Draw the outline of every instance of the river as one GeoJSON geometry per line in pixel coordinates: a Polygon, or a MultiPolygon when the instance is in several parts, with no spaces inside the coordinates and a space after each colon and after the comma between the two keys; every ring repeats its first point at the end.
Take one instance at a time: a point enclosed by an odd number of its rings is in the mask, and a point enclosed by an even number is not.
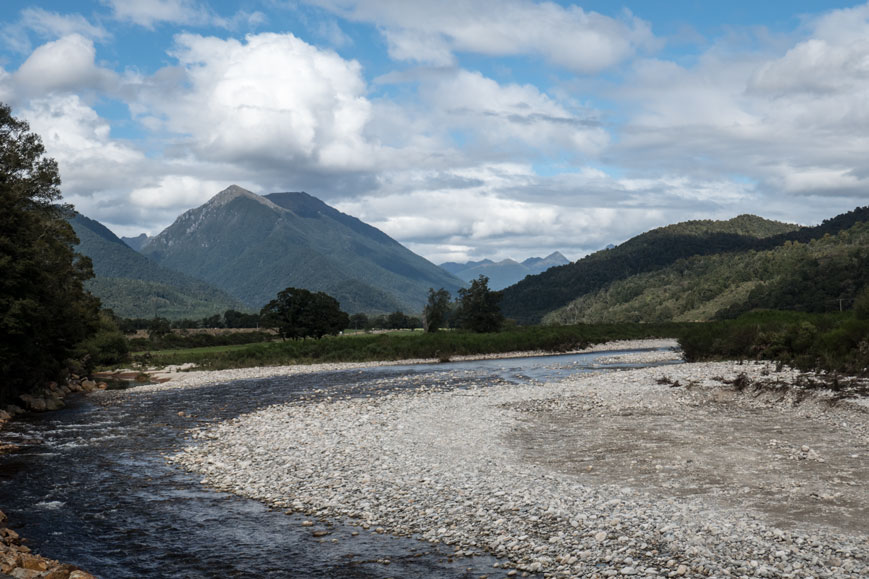
{"type": "MultiPolygon", "coordinates": [[[[301,524],[305,517],[270,509],[257,502],[203,488],[196,477],[170,466],[163,458],[189,443],[187,433],[192,427],[231,418],[274,404],[332,396],[376,396],[384,391],[435,386],[459,389],[470,384],[543,382],[599,368],[601,359],[620,352],[505,359],[430,365],[394,366],[238,381],[205,387],[141,393],[131,392],[68,399],[66,408],[56,412],[28,415],[8,424],[0,434],[0,441],[17,446],[13,451],[0,457],[0,505],[9,517],[9,525],[26,538],[34,552],[78,566],[100,577],[300,577],[476,577],[493,572],[494,557],[453,558],[450,547],[379,534],[337,521],[330,522],[330,535],[318,537],[301,524]]],[[[603,365],[613,370],[626,366],[603,365]]]]}

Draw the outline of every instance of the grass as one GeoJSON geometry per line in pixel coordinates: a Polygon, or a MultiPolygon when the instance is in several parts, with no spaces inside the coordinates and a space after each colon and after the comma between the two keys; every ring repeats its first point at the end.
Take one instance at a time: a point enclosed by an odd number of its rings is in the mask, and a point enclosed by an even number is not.
{"type": "Polygon", "coordinates": [[[221,369],[243,367],[333,362],[387,361],[420,358],[447,360],[452,356],[493,354],[522,351],[566,352],[609,340],[663,337],[678,337],[685,324],[602,324],[594,325],[521,327],[490,334],[482,334],[454,331],[432,333],[412,332],[354,335],[351,340],[344,337],[327,337],[317,340],[305,340],[205,347],[185,349],[157,350],[133,356],[135,361],[154,366],[175,365],[190,362],[204,369],[221,369]]]}

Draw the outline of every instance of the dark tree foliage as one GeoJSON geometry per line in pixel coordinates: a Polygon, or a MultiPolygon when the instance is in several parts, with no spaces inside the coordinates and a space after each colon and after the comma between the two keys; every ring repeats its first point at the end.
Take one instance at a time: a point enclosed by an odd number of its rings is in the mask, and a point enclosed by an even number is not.
{"type": "Polygon", "coordinates": [[[400,311],[395,311],[387,316],[387,325],[389,329],[402,329],[410,327],[410,319],[407,315],[400,311]]]}
{"type": "Polygon", "coordinates": [[[11,402],[21,393],[47,381],[60,379],[77,345],[97,332],[99,302],[83,289],[83,282],[92,276],[90,260],[77,255],[72,248],[78,241],[67,220],[71,207],[60,205],[60,181],[56,161],[46,157],[40,137],[30,131],[28,124],[12,117],[10,107],[0,104],[0,273],[0,377],[0,399],[11,402]]]}
{"type": "Polygon", "coordinates": [[[450,295],[448,291],[443,288],[436,291],[430,287],[428,295],[427,303],[424,309],[423,323],[425,332],[436,332],[445,325],[450,309],[450,295]]]}
{"type": "Polygon", "coordinates": [[[149,323],[147,328],[148,330],[149,338],[159,338],[171,333],[171,323],[167,318],[155,317],[149,323]]]}
{"type": "Polygon", "coordinates": [[[290,287],[278,293],[277,297],[261,309],[260,318],[263,327],[275,328],[283,339],[299,339],[309,337],[320,338],[326,335],[337,334],[349,326],[349,316],[341,310],[338,301],[323,292],[312,293],[308,290],[290,287]]]}
{"type": "Polygon", "coordinates": [[[480,333],[495,332],[500,330],[504,322],[504,317],[500,310],[499,303],[501,299],[501,292],[493,292],[488,287],[488,278],[481,274],[478,279],[472,281],[469,288],[459,288],[459,293],[457,319],[460,326],[465,329],[480,333]]]}
{"type": "Polygon", "coordinates": [[[370,321],[367,315],[363,313],[357,313],[349,316],[349,326],[347,327],[357,330],[362,329],[364,330],[369,328],[370,321]]]}
{"type": "Polygon", "coordinates": [[[259,314],[249,314],[230,309],[231,310],[226,310],[223,316],[225,328],[257,328],[259,324],[259,314]]]}

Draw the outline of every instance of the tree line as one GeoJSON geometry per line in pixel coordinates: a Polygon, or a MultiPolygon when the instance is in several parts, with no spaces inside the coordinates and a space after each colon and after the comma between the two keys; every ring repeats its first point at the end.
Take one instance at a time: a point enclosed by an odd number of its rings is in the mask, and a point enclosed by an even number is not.
{"type": "Polygon", "coordinates": [[[78,241],[68,220],[72,208],[61,203],[60,180],[57,163],[46,155],[40,136],[30,131],[28,123],[13,117],[9,106],[0,103],[0,269],[0,377],[0,400],[13,403],[20,394],[52,381],[61,381],[71,372],[83,372],[94,363],[91,353],[99,350],[100,343],[95,342],[103,332],[115,332],[110,320],[99,315],[99,301],[84,289],[83,282],[93,276],[91,261],[73,251],[78,241]]]}
{"type": "Polygon", "coordinates": [[[399,311],[390,314],[373,317],[360,313],[350,316],[341,310],[338,301],[325,293],[290,287],[282,291],[260,311],[259,320],[263,327],[275,329],[283,339],[319,338],[328,335],[335,335],[347,329],[363,330],[382,329],[413,329],[422,328],[427,332],[435,332],[448,326],[480,333],[499,331],[505,322],[499,308],[500,292],[491,291],[488,287],[488,277],[481,275],[477,280],[473,280],[468,288],[461,288],[455,302],[451,302],[449,292],[442,288],[438,290],[430,289],[422,320],[399,311]]]}

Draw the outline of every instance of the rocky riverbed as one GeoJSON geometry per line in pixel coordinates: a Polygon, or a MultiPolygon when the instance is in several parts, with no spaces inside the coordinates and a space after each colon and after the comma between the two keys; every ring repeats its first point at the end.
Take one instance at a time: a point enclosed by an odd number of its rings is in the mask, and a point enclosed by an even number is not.
{"type": "MultiPolygon", "coordinates": [[[[160,382],[136,387],[130,392],[150,392],[183,388],[193,388],[236,380],[243,380],[295,375],[381,367],[388,366],[428,364],[438,363],[438,359],[407,359],[395,361],[326,363],[279,366],[266,366],[209,371],[205,370],[195,370],[194,365],[174,366],[150,369],[147,373],[160,382]]],[[[622,340],[596,344],[588,348],[561,354],[573,354],[616,351],[645,350],[624,355],[621,361],[625,363],[640,363],[647,364],[681,359],[677,341],[673,339],[646,339],[642,340],[622,340]]],[[[463,362],[479,360],[522,358],[538,356],[551,356],[552,352],[538,351],[526,351],[498,354],[456,356],[450,359],[454,362],[463,362]]]]}
{"type": "MultiPolygon", "coordinates": [[[[500,557],[491,577],[539,573],[553,577],[671,576],[862,577],[869,573],[869,420],[865,404],[838,399],[833,393],[801,390],[797,373],[761,364],[705,363],[581,375],[556,383],[479,385],[456,390],[429,386],[370,397],[334,398],[273,406],[226,422],[191,431],[191,445],[170,460],[201,475],[203,484],[249,497],[309,517],[304,523],[326,533],[323,523],[340,518],[369,529],[452,545],[458,557],[487,552],[500,557]]],[[[212,378],[203,377],[185,384],[199,386],[212,378]]],[[[414,381],[412,374],[383,380],[414,381]]]]}

